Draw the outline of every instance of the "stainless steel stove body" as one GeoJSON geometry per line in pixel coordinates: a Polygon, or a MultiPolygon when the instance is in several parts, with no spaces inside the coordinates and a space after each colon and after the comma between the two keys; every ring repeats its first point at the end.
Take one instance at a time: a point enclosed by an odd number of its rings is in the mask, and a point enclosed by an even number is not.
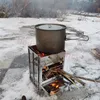
{"type": "Polygon", "coordinates": [[[40,92],[42,90],[46,91],[44,92],[50,95],[56,94],[60,89],[57,89],[63,87],[65,86],[65,81],[64,77],[63,77],[60,75],[52,73],[51,70],[54,71],[52,70],[58,69],[62,69],[63,71],[63,67],[65,55],[65,51],[63,51],[57,54],[52,54],[50,55],[39,52],[36,46],[37,45],[32,46],[29,46],[28,48],[29,60],[29,64],[30,78],[32,82],[37,88],[38,92],[40,92]]]}

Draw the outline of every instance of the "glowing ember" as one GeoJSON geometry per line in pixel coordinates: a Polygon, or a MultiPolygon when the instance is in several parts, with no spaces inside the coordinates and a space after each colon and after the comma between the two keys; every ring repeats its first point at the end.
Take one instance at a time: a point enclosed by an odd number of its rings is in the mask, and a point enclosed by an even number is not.
{"type": "Polygon", "coordinates": [[[41,56],[44,57],[46,55],[43,53],[41,53],[41,56]]]}
{"type": "Polygon", "coordinates": [[[54,83],[50,84],[54,87],[56,86],[56,83],[54,83]]]}
{"type": "Polygon", "coordinates": [[[43,57],[47,55],[43,53],[40,53],[38,50],[38,55],[41,57],[43,57]]]}
{"type": "Polygon", "coordinates": [[[43,57],[47,56],[48,55],[38,50],[37,46],[33,46],[33,48],[36,54],[38,54],[38,56],[43,57]]]}
{"type": "Polygon", "coordinates": [[[59,85],[56,85],[56,88],[59,88],[59,85]]]}
{"type": "Polygon", "coordinates": [[[45,91],[46,89],[47,91],[50,95],[54,95],[58,93],[59,92],[61,87],[64,86],[64,80],[62,78],[58,78],[58,79],[53,81],[53,82],[48,84],[45,86],[44,87],[45,91]]]}
{"type": "Polygon", "coordinates": [[[46,66],[44,66],[43,69],[48,70],[48,67],[46,66]]]}
{"type": "Polygon", "coordinates": [[[59,89],[60,85],[60,82],[59,81],[55,81],[55,82],[51,84],[51,86],[57,89],[59,89]]]}
{"type": "Polygon", "coordinates": [[[55,90],[50,92],[50,94],[51,96],[56,94],[59,90],[57,89],[55,90]]]}
{"type": "Polygon", "coordinates": [[[42,70],[42,72],[44,72],[48,71],[48,67],[46,66],[44,66],[42,70]]]}
{"type": "Polygon", "coordinates": [[[60,83],[57,81],[51,84],[52,88],[53,87],[50,93],[50,95],[54,95],[55,94],[59,91],[60,83]]]}

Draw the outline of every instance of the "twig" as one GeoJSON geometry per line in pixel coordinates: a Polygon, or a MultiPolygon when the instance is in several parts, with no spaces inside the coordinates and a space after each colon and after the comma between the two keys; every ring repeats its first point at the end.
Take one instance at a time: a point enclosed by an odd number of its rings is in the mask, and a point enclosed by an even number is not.
{"type": "Polygon", "coordinates": [[[88,78],[78,76],[74,76],[64,71],[66,74],[74,78],[78,78],[84,80],[93,82],[97,82],[100,83],[100,80],[95,80],[88,78]]]}
{"type": "Polygon", "coordinates": [[[95,80],[88,78],[76,76],[74,77],[79,78],[87,81],[96,82],[100,83],[100,80],[95,80]]]}
{"type": "Polygon", "coordinates": [[[83,86],[85,86],[85,83],[72,75],[69,74],[62,70],[60,70],[59,73],[65,76],[69,76],[69,77],[74,79],[78,82],[83,86]]]}

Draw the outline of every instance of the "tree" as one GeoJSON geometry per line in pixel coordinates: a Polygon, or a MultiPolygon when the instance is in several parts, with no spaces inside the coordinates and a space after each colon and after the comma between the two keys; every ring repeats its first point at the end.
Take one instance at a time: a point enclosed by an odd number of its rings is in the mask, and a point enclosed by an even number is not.
{"type": "Polygon", "coordinates": [[[0,4],[0,17],[9,17],[11,9],[11,7],[10,3],[5,0],[3,0],[0,4]]]}
{"type": "Polygon", "coordinates": [[[100,13],[100,0],[96,0],[95,5],[97,12],[100,13]]]}
{"type": "Polygon", "coordinates": [[[27,15],[27,17],[29,12],[28,11],[28,7],[29,7],[31,2],[29,1],[31,0],[12,0],[12,11],[14,15],[20,17],[18,16],[22,16],[22,17],[27,15]],[[27,8],[27,9],[26,10],[26,8],[27,8]]]}

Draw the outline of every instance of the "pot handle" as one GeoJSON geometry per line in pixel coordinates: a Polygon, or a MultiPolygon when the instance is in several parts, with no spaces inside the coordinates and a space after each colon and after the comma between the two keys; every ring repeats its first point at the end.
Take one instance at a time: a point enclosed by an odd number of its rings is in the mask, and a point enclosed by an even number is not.
{"type": "Polygon", "coordinates": [[[84,32],[78,32],[74,34],[72,33],[66,33],[68,37],[68,35],[69,35],[73,36],[72,35],[76,37],[73,38],[65,37],[65,40],[75,40],[84,41],[88,41],[89,39],[90,38],[86,35],[84,35],[84,32]]]}

